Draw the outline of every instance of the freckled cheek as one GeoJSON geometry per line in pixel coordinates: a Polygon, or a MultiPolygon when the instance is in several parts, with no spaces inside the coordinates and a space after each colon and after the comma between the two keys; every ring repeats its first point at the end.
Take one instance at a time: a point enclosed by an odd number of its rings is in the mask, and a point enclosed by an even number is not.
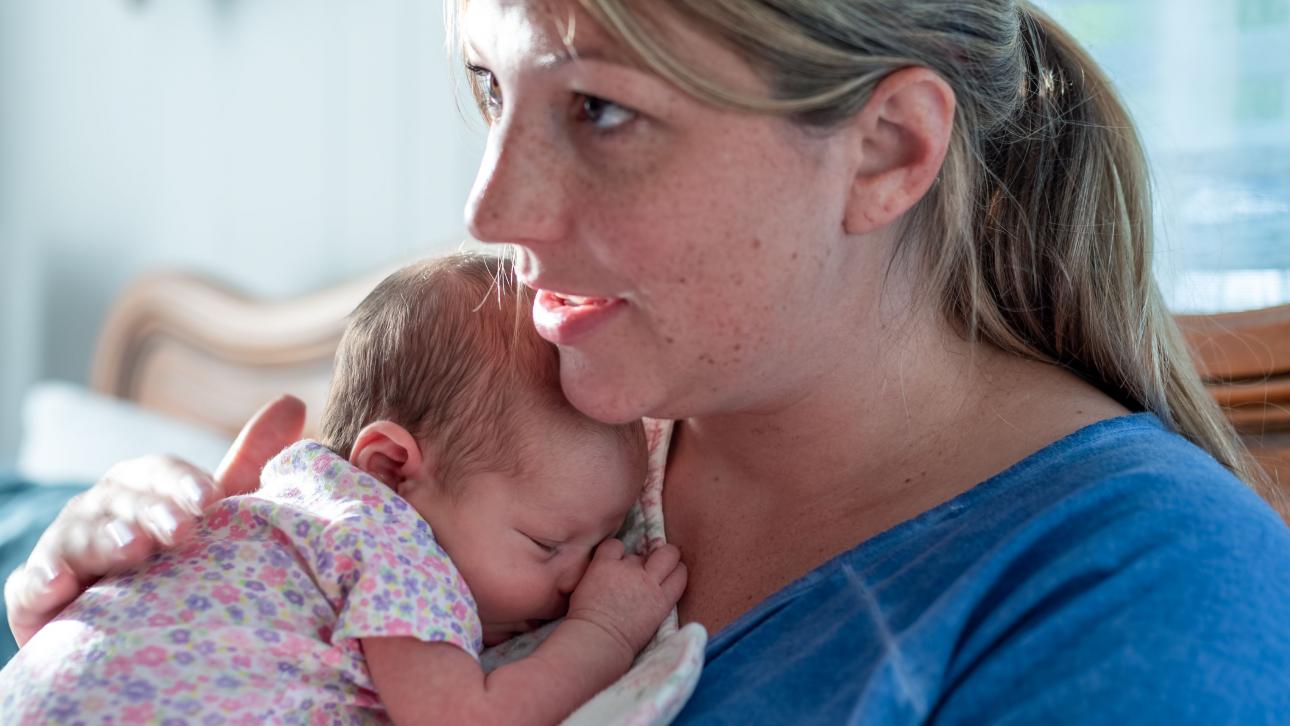
{"type": "Polygon", "coordinates": [[[784,307],[778,304],[776,295],[761,293],[759,276],[743,271],[728,271],[724,274],[710,275],[692,272],[689,283],[667,298],[666,315],[658,318],[658,325],[669,347],[686,354],[697,362],[713,366],[737,365],[747,360],[750,353],[766,349],[775,328],[783,318],[784,307]]]}
{"type": "Polygon", "coordinates": [[[639,295],[649,315],[671,345],[682,340],[689,348],[698,345],[710,349],[704,353],[715,358],[742,351],[746,340],[776,307],[769,299],[786,293],[782,279],[772,279],[766,272],[781,269],[788,260],[785,251],[785,232],[759,219],[727,189],[679,183],[661,192],[644,190],[621,200],[616,193],[596,217],[596,241],[603,253],[612,256],[612,266],[627,287],[639,295]]]}

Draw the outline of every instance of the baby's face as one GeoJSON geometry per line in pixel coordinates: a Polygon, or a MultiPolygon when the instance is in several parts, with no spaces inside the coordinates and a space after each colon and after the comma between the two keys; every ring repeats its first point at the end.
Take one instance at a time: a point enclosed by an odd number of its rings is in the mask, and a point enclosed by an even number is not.
{"type": "Polygon", "coordinates": [[[495,645],[516,634],[533,629],[537,622],[564,616],[569,596],[585,572],[595,546],[615,533],[642,489],[644,474],[639,462],[616,436],[602,430],[572,432],[561,426],[535,432],[532,447],[535,453],[526,461],[527,475],[480,474],[463,482],[458,497],[440,497],[441,501],[424,513],[437,539],[462,574],[476,600],[483,625],[485,645],[495,645]]]}

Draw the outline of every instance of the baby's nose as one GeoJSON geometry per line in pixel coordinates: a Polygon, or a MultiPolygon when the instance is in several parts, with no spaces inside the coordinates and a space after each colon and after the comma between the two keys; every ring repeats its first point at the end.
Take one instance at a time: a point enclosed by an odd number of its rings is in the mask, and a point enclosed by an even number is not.
{"type": "Polygon", "coordinates": [[[573,592],[585,573],[588,564],[584,562],[573,566],[566,567],[557,578],[556,583],[556,590],[567,600],[569,595],[573,592]]]}
{"type": "Polygon", "coordinates": [[[570,598],[568,594],[561,593],[561,594],[557,602],[557,617],[563,617],[568,611],[570,603],[570,598]]]}
{"type": "Polygon", "coordinates": [[[558,619],[567,615],[569,607],[569,596],[564,593],[558,592],[554,594],[549,603],[544,609],[540,621],[548,621],[558,619]]]}

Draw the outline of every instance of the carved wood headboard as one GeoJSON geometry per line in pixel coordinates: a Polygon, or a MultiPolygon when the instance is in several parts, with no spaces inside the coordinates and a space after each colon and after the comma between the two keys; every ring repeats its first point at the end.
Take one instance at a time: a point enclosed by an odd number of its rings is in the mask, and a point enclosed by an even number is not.
{"type": "Polygon", "coordinates": [[[99,338],[91,372],[91,387],[99,392],[138,403],[144,407],[234,435],[257,408],[280,393],[292,393],[307,402],[309,414],[305,435],[313,435],[327,394],[333,358],[348,314],[385,275],[388,269],[311,295],[279,302],[250,299],[208,279],[185,273],[156,273],[131,284],[109,312],[99,338]]]}
{"type": "MultiPolygon", "coordinates": [[[[139,403],[145,407],[234,434],[262,403],[281,393],[292,393],[308,403],[310,414],[306,434],[313,434],[327,392],[333,355],[347,315],[391,268],[311,295],[275,303],[250,299],[207,279],[190,274],[162,273],[142,278],[129,287],[110,311],[98,342],[90,383],[97,391],[139,403]]],[[[1290,305],[1253,311],[1177,318],[1207,385],[1259,461],[1283,490],[1290,495],[1290,305]]]]}

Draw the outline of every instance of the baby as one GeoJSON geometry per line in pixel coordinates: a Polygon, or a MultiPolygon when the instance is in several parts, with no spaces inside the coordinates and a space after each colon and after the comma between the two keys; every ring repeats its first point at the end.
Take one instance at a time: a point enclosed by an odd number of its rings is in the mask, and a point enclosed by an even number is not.
{"type": "Polygon", "coordinates": [[[576,412],[560,394],[556,353],[525,321],[529,291],[509,285],[509,265],[480,255],[457,255],[404,268],[383,281],[354,312],[339,349],[320,442],[301,441],[266,465],[257,493],[223,500],[206,511],[190,543],[95,585],[34,637],[0,674],[0,710],[6,722],[347,723],[390,718],[399,723],[547,723],[557,721],[623,674],[677,602],[687,576],[676,549],[667,545],[642,559],[611,538],[639,494],[644,479],[645,445],[640,425],[606,426],[576,412]],[[561,616],[565,617],[531,656],[484,673],[477,658],[482,648],[561,616]]]}

